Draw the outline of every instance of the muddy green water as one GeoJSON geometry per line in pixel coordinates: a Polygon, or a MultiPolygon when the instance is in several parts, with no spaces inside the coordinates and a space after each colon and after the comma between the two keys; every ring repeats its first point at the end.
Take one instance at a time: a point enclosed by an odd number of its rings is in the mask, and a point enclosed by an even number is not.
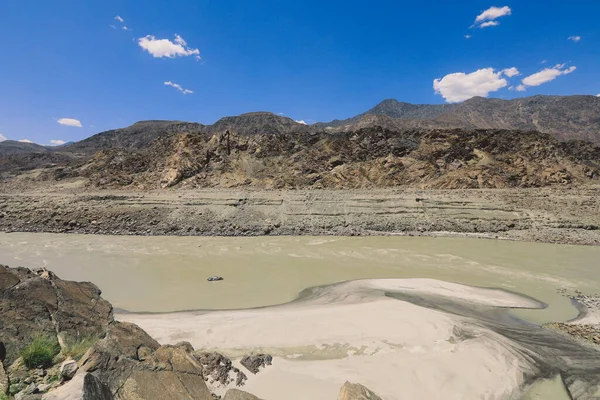
{"type": "Polygon", "coordinates": [[[456,238],[372,237],[355,238],[317,237],[206,238],[200,237],[138,237],[13,233],[0,235],[0,263],[31,268],[45,266],[55,272],[63,279],[92,281],[102,289],[104,297],[116,307],[132,311],[162,312],[180,310],[245,308],[277,304],[293,300],[304,288],[346,280],[365,278],[432,278],[486,287],[495,287],[526,294],[548,304],[546,310],[516,310],[516,314],[531,321],[541,323],[553,320],[567,320],[577,316],[577,311],[568,300],[555,291],[560,288],[578,289],[588,294],[600,290],[600,248],[592,247],[456,238]],[[205,278],[212,275],[224,276],[225,281],[210,284],[205,278]]]}

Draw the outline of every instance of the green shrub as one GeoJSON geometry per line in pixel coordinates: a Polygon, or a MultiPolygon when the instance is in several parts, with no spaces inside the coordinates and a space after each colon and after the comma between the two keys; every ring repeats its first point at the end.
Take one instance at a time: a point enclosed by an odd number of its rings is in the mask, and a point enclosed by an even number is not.
{"type": "Polygon", "coordinates": [[[60,353],[60,346],[56,338],[41,335],[33,338],[32,342],[20,352],[25,365],[28,369],[38,368],[46,368],[52,365],[54,357],[60,353]]]}
{"type": "Polygon", "coordinates": [[[88,349],[94,345],[98,339],[92,337],[90,338],[81,338],[74,342],[68,341],[65,346],[62,352],[65,357],[71,358],[77,361],[86,353],[88,349]]]}
{"type": "Polygon", "coordinates": [[[0,392],[0,400],[9,400],[9,399],[8,395],[5,394],[0,392]]]}

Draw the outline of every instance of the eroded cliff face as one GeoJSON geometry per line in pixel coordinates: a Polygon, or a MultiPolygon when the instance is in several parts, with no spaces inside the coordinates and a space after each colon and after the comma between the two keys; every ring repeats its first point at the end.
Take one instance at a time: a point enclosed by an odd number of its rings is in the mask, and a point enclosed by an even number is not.
{"type": "Polygon", "coordinates": [[[126,187],[147,189],[177,187],[233,187],[244,186],[260,188],[358,188],[403,186],[421,188],[445,188],[449,189],[531,187],[585,183],[596,181],[600,175],[600,149],[587,142],[560,142],[545,133],[501,130],[412,130],[395,131],[379,127],[370,127],[356,131],[332,134],[302,132],[273,135],[268,134],[240,135],[228,133],[209,135],[184,133],[157,139],[150,147],[135,151],[108,150],[99,152],[91,161],[82,166],[71,168],[70,174],[88,178],[91,186],[113,188],[126,187]]]}

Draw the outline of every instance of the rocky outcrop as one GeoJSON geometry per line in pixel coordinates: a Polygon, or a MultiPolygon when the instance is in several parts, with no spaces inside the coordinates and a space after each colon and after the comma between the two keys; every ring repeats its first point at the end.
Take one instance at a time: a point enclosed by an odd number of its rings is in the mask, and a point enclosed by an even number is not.
{"type": "Polygon", "coordinates": [[[363,385],[346,382],[342,387],[338,396],[338,400],[382,400],[381,398],[365,387],[363,385]]]}
{"type": "Polygon", "coordinates": [[[241,364],[248,369],[251,373],[256,374],[258,373],[261,367],[265,367],[272,364],[272,356],[265,354],[259,354],[255,355],[248,355],[244,356],[241,360],[241,364]]]}
{"type": "Polygon", "coordinates": [[[97,338],[105,335],[109,323],[113,320],[112,305],[100,297],[101,292],[93,283],[63,281],[50,271],[40,270],[33,271],[23,268],[13,269],[0,265],[0,335],[0,342],[4,343],[6,350],[6,365],[10,365],[18,356],[20,350],[29,344],[33,337],[40,335],[57,336],[61,345],[83,339],[97,338]]]}
{"type": "Polygon", "coordinates": [[[236,389],[229,389],[223,398],[223,400],[261,400],[261,399],[247,392],[236,389]]]}
{"type": "Polygon", "coordinates": [[[91,374],[87,373],[83,373],[78,375],[68,383],[42,396],[42,400],[113,400],[114,398],[107,386],[103,384],[100,380],[91,374]]]}
{"type": "Polygon", "coordinates": [[[206,385],[202,372],[202,365],[198,362],[189,346],[161,346],[140,328],[133,324],[115,322],[109,326],[106,338],[96,343],[80,361],[80,370],[90,373],[107,385],[115,399],[126,400],[152,399],[157,400],[212,400],[212,396],[206,385]]]}
{"type": "Polygon", "coordinates": [[[195,356],[202,366],[205,379],[209,380],[211,384],[217,384],[223,386],[227,386],[234,382],[236,386],[242,386],[247,379],[247,376],[237,368],[232,365],[232,361],[228,358],[219,353],[213,352],[203,352],[197,351],[195,356]]]}

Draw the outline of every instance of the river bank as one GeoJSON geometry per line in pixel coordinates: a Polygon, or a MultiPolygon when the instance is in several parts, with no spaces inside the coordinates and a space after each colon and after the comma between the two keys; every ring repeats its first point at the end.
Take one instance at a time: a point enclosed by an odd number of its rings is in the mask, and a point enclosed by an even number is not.
{"type": "MultiPolygon", "coordinates": [[[[561,376],[558,387],[546,399],[592,398],[600,392],[600,363],[597,358],[598,350],[581,345],[557,333],[512,317],[505,311],[510,308],[540,309],[544,304],[524,296],[495,289],[478,288],[430,279],[381,279],[345,282],[304,291],[298,300],[287,304],[248,310],[154,314],[116,313],[116,319],[137,324],[162,343],[174,343],[183,340],[204,351],[217,351],[237,361],[246,353],[265,353],[273,355],[273,364],[248,380],[244,388],[262,398],[331,399],[346,379],[363,383],[384,399],[417,398],[421,399],[508,398],[525,399],[532,386],[554,386],[545,378],[561,376]]],[[[216,393],[224,393],[229,386],[216,384],[210,388],[216,393]]]]}
{"type": "Polygon", "coordinates": [[[0,232],[43,232],[115,235],[168,236],[381,236],[391,235],[475,237],[566,244],[600,245],[600,187],[479,190],[428,190],[406,189],[257,191],[241,190],[147,191],[143,192],[121,191],[90,192],[76,183],[62,186],[44,187],[33,190],[7,190],[0,195],[0,232]]]}

